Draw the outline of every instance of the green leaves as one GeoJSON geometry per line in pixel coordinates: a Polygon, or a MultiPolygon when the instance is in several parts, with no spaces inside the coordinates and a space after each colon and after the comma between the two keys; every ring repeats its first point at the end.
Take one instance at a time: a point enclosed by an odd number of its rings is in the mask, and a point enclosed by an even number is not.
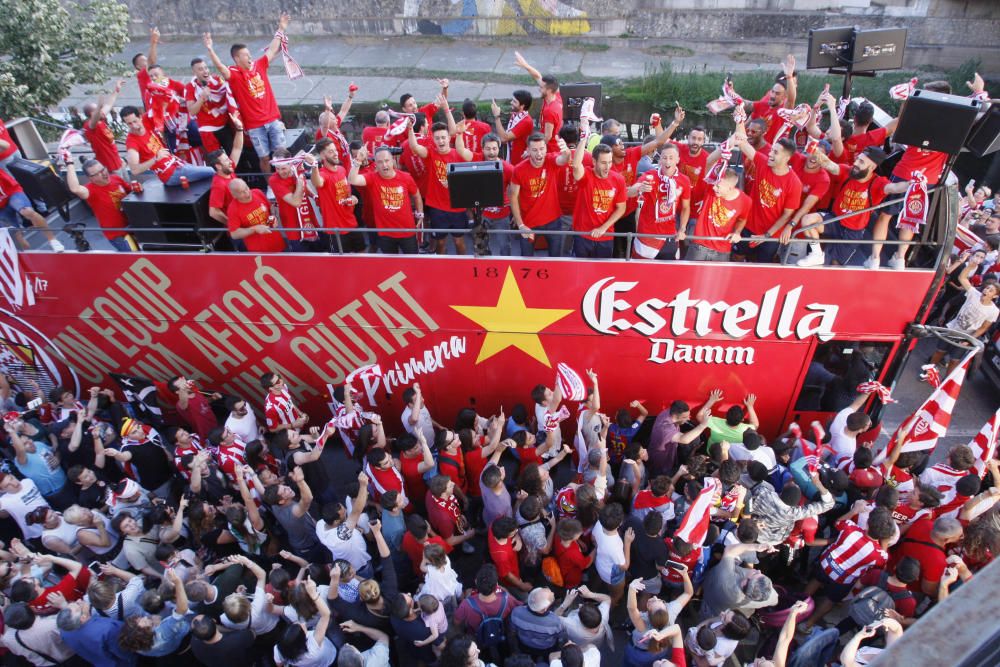
{"type": "Polygon", "coordinates": [[[69,94],[73,85],[103,83],[124,70],[124,64],[110,60],[127,44],[128,9],[124,3],[116,0],[0,0],[0,117],[6,118],[43,112],[69,94]]]}

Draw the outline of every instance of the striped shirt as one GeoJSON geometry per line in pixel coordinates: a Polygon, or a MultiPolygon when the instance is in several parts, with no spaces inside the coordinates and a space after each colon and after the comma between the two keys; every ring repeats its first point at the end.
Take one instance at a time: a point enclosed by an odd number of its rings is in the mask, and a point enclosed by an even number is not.
{"type": "Polygon", "coordinates": [[[294,404],[291,396],[286,388],[279,394],[268,392],[265,399],[265,415],[268,428],[274,430],[279,424],[291,424],[302,415],[302,414],[294,404]]]}
{"type": "Polygon", "coordinates": [[[888,560],[888,555],[878,542],[867,535],[866,531],[851,521],[842,521],[837,523],[836,527],[840,532],[835,542],[826,549],[821,558],[820,564],[825,574],[835,583],[848,585],[852,584],[871,567],[882,567],[888,560]]]}

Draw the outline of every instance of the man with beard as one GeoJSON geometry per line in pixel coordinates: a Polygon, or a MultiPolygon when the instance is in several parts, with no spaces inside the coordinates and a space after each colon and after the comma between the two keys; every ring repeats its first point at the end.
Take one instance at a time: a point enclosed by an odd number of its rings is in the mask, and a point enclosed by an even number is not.
{"type": "Polygon", "coordinates": [[[782,108],[791,108],[795,106],[797,87],[797,78],[795,72],[795,59],[790,53],[782,64],[782,73],[775,78],[775,82],[768,92],[759,100],[752,102],[747,102],[751,120],[760,118],[764,123],[764,139],[768,144],[772,143],[783,125],[783,121],[778,114],[778,110],[782,108]]]}
{"type": "MultiPolygon", "coordinates": [[[[758,118],[748,121],[745,126],[746,143],[757,152],[769,155],[772,145],[764,139],[767,127],[766,122],[762,119],[758,118]]],[[[741,158],[743,165],[744,179],[743,190],[748,194],[752,192],[756,168],[755,162],[741,158]]],[[[706,174],[721,157],[721,146],[715,149],[708,157],[706,161],[706,174]]],[[[735,153],[729,166],[736,166],[740,164],[735,153]]],[[[709,193],[706,188],[705,194],[709,193]]]]}
{"type": "Polygon", "coordinates": [[[369,188],[366,202],[371,203],[375,226],[378,230],[378,247],[383,254],[417,254],[418,250],[415,231],[416,220],[424,217],[422,198],[414,180],[408,173],[396,170],[392,153],[387,146],[377,148],[374,156],[375,172],[359,175],[360,166],[368,160],[368,154],[364,147],[359,149],[348,176],[348,183],[359,188],[369,188]]]}
{"type": "Polygon", "coordinates": [[[223,225],[228,225],[227,210],[232,198],[229,189],[230,182],[236,177],[235,170],[242,154],[244,142],[241,122],[235,122],[236,132],[233,140],[231,152],[227,155],[225,151],[221,149],[214,150],[206,156],[206,164],[215,170],[211,186],[209,198],[209,216],[223,225]]]}
{"type": "MultiPolygon", "coordinates": [[[[311,180],[316,191],[324,228],[346,228],[355,230],[358,226],[354,211],[359,199],[352,195],[346,171],[339,161],[340,150],[335,139],[324,138],[317,141],[316,148],[320,161],[318,166],[311,171],[311,180]]],[[[338,249],[342,252],[364,252],[365,248],[364,236],[360,231],[341,231],[339,246],[334,240],[333,249],[338,249]]]]}
{"type": "MultiPolygon", "coordinates": [[[[830,213],[812,213],[802,217],[801,222],[805,227],[834,217],[848,216],[827,224],[823,228],[827,237],[848,240],[861,240],[869,221],[870,212],[854,213],[880,204],[888,194],[903,193],[909,183],[891,183],[883,177],[875,175],[875,170],[888,156],[878,147],[867,147],[857,158],[849,171],[825,155],[816,152],[821,166],[832,175],[832,188],[835,192],[830,213]]],[[[820,234],[819,227],[806,231],[806,237],[813,240],[809,243],[809,253],[797,262],[798,266],[819,266],[825,263],[846,265],[860,249],[859,244],[833,244],[825,254],[818,241],[820,234]]]]}
{"type": "Polygon", "coordinates": [[[626,206],[626,188],[624,178],[618,173],[612,171],[612,148],[602,143],[595,147],[592,154],[594,167],[588,171],[582,163],[586,147],[584,142],[580,142],[574,150],[573,171],[574,178],[580,185],[573,217],[574,229],[579,234],[574,239],[573,255],[579,258],[610,258],[613,248],[613,237],[604,236],[624,214],[626,206]]]}
{"type": "Polygon", "coordinates": [[[700,125],[695,125],[688,133],[687,140],[682,142],[675,142],[679,152],[678,166],[681,172],[690,182],[692,189],[691,196],[692,204],[697,210],[708,189],[704,187],[703,179],[707,171],[707,164],[708,152],[703,149],[706,139],[706,129],[700,125]]]}
{"type": "Polygon", "coordinates": [[[684,238],[691,211],[691,182],[678,165],[682,151],[676,144],[668,143],[660,150],[659,168],[645,173],[639,180],[640,200],[637,227],[638,234],[663,234],[663,237],[636,237],[632,249],[632,257],[639,258],[669,260],[675,259],[678,242],[684,238]],[[667,240],[667,236],[676,234],[676,238],[667,240]]]}
{"type": "MultiPolygon", "coordinates": [[[[500,159],[500,153],[501,141],[498,135],[491,133],[484,136],[481,141],[481,146],[484,160],[500,162],[503,175],[503,205],[498,207],[488,207],[483,210],[484,223],[489,230],[510,230],[510,207],[508,190],[514,169],[509,162],[500,159]]],[[[491,256],[511,256],[511,241],[514,235],[503,233],[491,234],[489,236],[489,248],[491,256]]]]}
{"type": "MultiPolygon", "coordinates": [[[[528,63],[519,52],[515,51],[516,64],[527,72],[537,83],[542,103],[542,107],[539,119],[539,131],[545,137],[547,151],[551,153],[560,151],[560,147],[558,143],[559,131],[563,124],[563,102],[559,89],[559,83],[557,78],[551,74],[543,75],[535,68],[528,63]]],[[[515,155],[512,159],[513,163],[521,159],[520,157],[515,155]]]]}
{"type": "MultiPolygon", "coordinates": [[[[513,223],[522,233],[519,241],[522,256],[534,256],[535,230],[556,231],[560,229],[561,219],[557,184],[559,167],[569,162],[570,156],[569,148],[561,137],[557,137],[560,148],[559,153],[546,153],[546,138],[540,133],[533,133],[528,140],[528,158],[515,165],[509,190],[513,223]]],[[[561,257],[563,244],[557,236],[547,236],[548,253],[550,257],[561,257]]]]}
{"type": "Polygon", "coordinates": [[[514,90],[511,101],[511,114],[505,128],[502,123],[500,115],[501,109],[494,99],[491,104],[491,108],[497,136],[505,142],[509,142],[507,149],[507,161],[513,165],[517,164],[526,156],[528,138],[534,131],[534,122],[529,113],[532,103],[532,97],[530,92],[526,90],[514,90]]]}

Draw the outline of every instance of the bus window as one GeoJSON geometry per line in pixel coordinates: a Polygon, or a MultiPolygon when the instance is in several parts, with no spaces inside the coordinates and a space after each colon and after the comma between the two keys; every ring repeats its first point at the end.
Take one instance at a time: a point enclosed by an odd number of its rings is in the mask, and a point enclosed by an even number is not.
{"type": "Polygon", "coordinates": [[[889,342],[834,341],[819,344],[809,365],[802,388],[795,405],[795,410],[836,413],[848,405],[856,396],[856,388],[859,384],[880,377],[882,370],[892,346],[889,342]]]}

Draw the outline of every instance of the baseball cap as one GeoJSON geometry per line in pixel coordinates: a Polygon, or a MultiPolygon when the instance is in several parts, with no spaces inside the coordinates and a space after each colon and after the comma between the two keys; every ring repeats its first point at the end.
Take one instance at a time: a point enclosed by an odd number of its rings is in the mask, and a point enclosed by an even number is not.
{"type": "Polygon", "coordinates": [[[613,147],[622,143],[622,139],[616,135],[603,135],[599,143],[605,145],[613,147]]]}
{"type": "Polygon", "coordinates": [[[888,157],[884,150],[875,146],[868,146],[861,153],[874,162],[877,166],[881,165],[888,157]]]}

